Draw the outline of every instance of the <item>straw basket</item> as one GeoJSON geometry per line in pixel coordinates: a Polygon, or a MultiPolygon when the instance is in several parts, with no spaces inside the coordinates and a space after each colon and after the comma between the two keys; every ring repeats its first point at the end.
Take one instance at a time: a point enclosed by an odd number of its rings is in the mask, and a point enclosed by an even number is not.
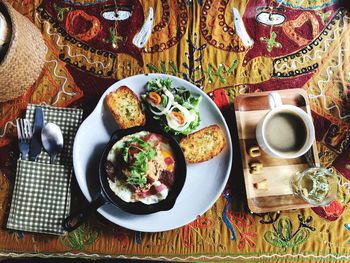
{"type": "Polygon", "coordinates": [[[38,78],[43,68],[45,55],[47,50],[41,34],[40,32],[31,21],[18,12],[9,4],[5,1],[0,1],[0,10],[5,16],[10,24],[12,33],[10,42],[2,61],[0,61],[0,102],[10,100],[18,97],[24,93],[38,78]]]}

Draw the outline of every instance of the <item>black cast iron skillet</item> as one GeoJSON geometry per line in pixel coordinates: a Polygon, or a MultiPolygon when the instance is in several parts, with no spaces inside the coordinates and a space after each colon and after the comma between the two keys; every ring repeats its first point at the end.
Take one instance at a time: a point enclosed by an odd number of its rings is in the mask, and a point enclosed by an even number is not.
{"type": "Polygon", "coordinates": [[[99,163],[99,180],[101,188],[100,194],[86,207],[80,211],[73,213],[63,220],[63,229],[67,231],[72,231],[82,224],[85,218],[100,207],[106,204],[111,204],[129,213],[141,215],[146,214],[156,213],[156,212],[169,210],[174,206],[175,202],[183,187],[185,181],[187,169],[184,155],[181,148],[176,140],[170,135],[159,129],[147,126],[140,126],[127,129],[121,129],[114,132],[104,150],[99,163]],[[105,164],[107,159],[107,156],[113,145],[122,138],[127,135],[136,133],[141,131],[147,131],[161,135],[168,139],[168,141],[173,151],[175,160],[175,178],[173,186],[169,191],[168,196],[163,200],[158,203],[147,205],[140,202],[129,203],[122,200],[110,189],[107,178],[108,178],[105,168],[105,164]]]}

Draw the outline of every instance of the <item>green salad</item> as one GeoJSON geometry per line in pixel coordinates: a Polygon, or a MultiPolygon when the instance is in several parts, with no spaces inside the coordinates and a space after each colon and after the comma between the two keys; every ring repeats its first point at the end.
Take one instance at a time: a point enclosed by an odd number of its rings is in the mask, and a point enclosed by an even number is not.
{"type": "Polygon", "coordinates": [[[182,87],[174,87],[171,80],[167,78],[168,79],[155,79],[148,82],[146,89],[146,93],[142,95],[143,100],[145,101],[153,115],[153,118],[159,120],[161,125],[165,131],[170,132],[176,135],[181,135],[179,134],[187,135],[197,128],[200,124],[200,120],[199,105],[202,98],[200,95],[193,93],[182,87]]]}

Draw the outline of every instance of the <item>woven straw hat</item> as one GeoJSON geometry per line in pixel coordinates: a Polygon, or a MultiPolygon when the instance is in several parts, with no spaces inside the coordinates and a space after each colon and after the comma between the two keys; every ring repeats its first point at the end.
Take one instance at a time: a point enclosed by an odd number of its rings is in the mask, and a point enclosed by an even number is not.
{"type": "Polygon", "coordinates": [[[0,1],[0,10],[7,19],[11,27],[11,39],[6,52],[3,58],[0,62],[0,102],[7,101],[18,97],[24,93],[38,78],[43,68],[46,51],[47,49],[40,32],[31,21],[18,12],[9,4],[5,1],[0,1]]]}

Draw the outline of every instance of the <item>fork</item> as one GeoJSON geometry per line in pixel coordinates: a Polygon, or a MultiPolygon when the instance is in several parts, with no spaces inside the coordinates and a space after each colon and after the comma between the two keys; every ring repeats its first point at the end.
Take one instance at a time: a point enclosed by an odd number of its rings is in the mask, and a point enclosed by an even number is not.
{"type": "Polygon", "coordinates": [[[25,160],[29,152],[29,147],[30,141],[32,137],[33,136],[31,123],[26,119],[18,119],[16,120],[17,126],[18,140],[19,140],[18,144],[21,155],[21,159],[24,160],[25,160]]]}

